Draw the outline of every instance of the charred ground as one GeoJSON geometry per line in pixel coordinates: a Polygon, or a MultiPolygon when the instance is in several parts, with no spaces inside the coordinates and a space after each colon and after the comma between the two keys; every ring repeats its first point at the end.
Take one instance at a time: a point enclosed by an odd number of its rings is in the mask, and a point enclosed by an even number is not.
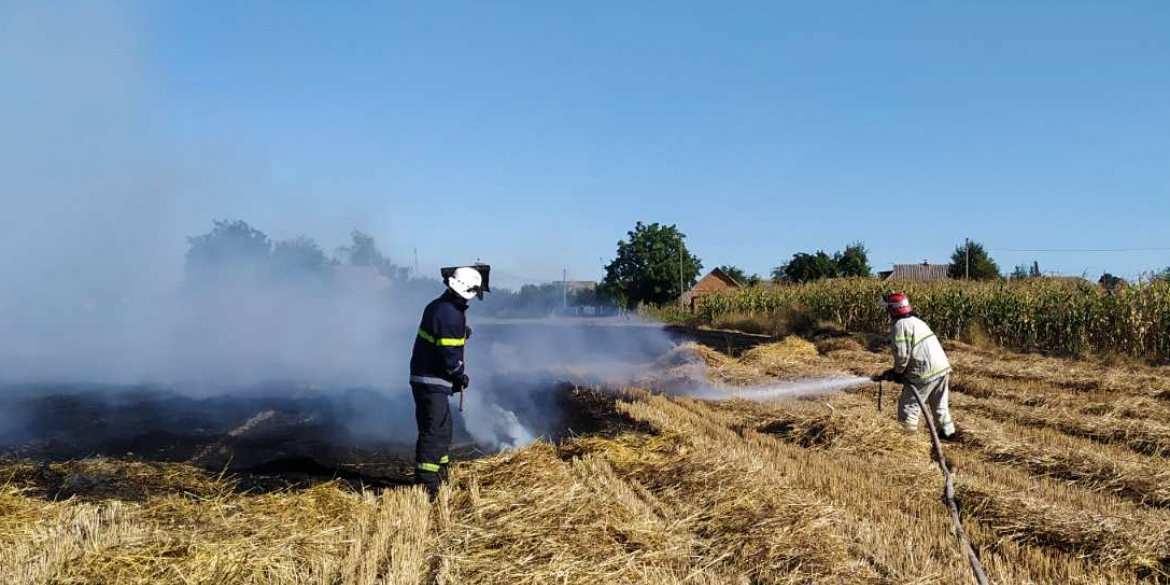
{"type": "MultiPolygon", "coordinates": [[[[413,466],[413,442],[383,438],[393,429],[378,429],[373,412],[390,412],[413,408],[409,401],[366,388],[331,392],[288,385],[269,385],[199,398],[164,388],[72,385],[26,385],[0,389],[0,410],[20,414],[20,426],[10,426],[0,439],[0,458],[28,465],[20,480],[41,495],[57,499],[73,497],[142,500],[148,493],[131,478],[119,478],[106,467],[82,466],[74,462],[89,459],[124,462],[165,470],[168,465],[183,464],[234,477],[240,490],[261,491],[308,485],[339,479],[359,488],[409,485],[413,466]],[[354,419],[368,418],[367,433],[353,427],[354,419]]],[[[539,395],[539,402],[527,401],[513,405],[522,420],[533,421],[549,441],[582,434],[612,434],[626,428],[613,408],[613,401],[595,390],[577,388],[569,383],[552,383],[539,395]]],[[[462,460],[477,458],[493,451],[474,442],[459,421],[453,455],[462,460]]]]}
{"type": "MultiPolygon", "coordinates": [[[[559,436],[516,451],[463,459],[434,506],[415,488],[378,489],[372,482],[323,478],[275,491],[241,489],[246,475],[180,463],[101,457],[62,461],[7,461],[1,467],[0,576],[13,583],[548,583],[962,583],[970,578],[939,500],[941,480],[924,437],[902,434],[889,407],[877,411],[874,386],[770,402],[706,401],[630,388],[603,393],[561,387],[548,394],[570,413],[559,436]],[[107,491],[120,482],[133,491],[107,491]]],[[[995,583],[1165,583],[1170,577],[1170,466],[1164,456],[1170,446],[1170,374],[1164,369],[1135,363],[1074,360],[948,344],[956,369],[952,407],[965,438],[947,449],[958,476],[958,494],[965,527],[995,583]]],[[[734,385],[836,372],[872,373],[885,367],[889,356],[866,349],[867,340],[836,337],[812,343],[797,339],[742,349],[734,356],[695,344],[679,348],[655,364],[664,388],[701,370],[714,382],[734,385]]],[[[273,465],[329,466],[315,453],[304,459],[275,459],[273,465]]]]}

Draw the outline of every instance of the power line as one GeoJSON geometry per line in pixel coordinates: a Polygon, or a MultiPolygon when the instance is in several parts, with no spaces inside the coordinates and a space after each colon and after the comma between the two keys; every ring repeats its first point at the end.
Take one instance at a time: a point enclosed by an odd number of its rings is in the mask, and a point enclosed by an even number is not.
{"type": "Polygon", "coordinates": [[[1152,247],[1148,248],[1038,248],[1032,249],[1010,248],[988,248],[988,251],[1000,252],[1051,253],[1111,253],[1134,252],[1170,252],[1170,247],[1152,247]]]}

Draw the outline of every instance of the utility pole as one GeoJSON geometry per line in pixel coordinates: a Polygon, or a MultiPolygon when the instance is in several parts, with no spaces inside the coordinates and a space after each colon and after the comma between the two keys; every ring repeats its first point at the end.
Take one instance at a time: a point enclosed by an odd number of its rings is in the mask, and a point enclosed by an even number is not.
{"type": "Polygon", "coordinates": [[[562,289],[563,291],[563,308],[567,310],[567,267],[563,271],[562,289]]]}
{"type": "Polygon", "coordinates": [[[965,280],[969,280],[970,256],[970,239],[965,237],[965,280]]]}
{"type": "Polygon", "coordinates": [[[418,250],[416,246],[414,249],[414,274],[416,278],[419,273],[418,250]]]}
{"type": "Polygon", "coordinates": [[[679,301],[680,306],[683,302],[683,297],[684,291],[683,286],[683,245],[682,236],[680,232],[679,237],[679,294],[680,292],[679,301]]]}

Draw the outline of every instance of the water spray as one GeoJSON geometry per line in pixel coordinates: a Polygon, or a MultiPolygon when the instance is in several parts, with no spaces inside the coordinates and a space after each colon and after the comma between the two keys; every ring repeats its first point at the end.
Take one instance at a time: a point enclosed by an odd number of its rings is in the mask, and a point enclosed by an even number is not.
{"type": "Polygon", "coordinates": [[[718,401],[734,399],[741,399],[760,402],[772,399],[816,395],[849,388],[871,382],[871,378],[854,376],[831,376],[818,378],[806,378],[747,388],[723,389],[703,388],[689,394],[695,397],[718,401]]]}

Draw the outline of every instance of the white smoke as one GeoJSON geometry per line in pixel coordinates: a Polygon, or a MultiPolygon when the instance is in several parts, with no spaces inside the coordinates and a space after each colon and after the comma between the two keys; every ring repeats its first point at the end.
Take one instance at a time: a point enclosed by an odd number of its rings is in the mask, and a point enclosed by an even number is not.
{"type": "Polygon", "coordinates": [[[472,398],[473,413],[483,413],[465,417],[467,431],[480,444],[494,449],[511,450],[525,446],[536,440],[537,436],[521,422],[515,413],[497,404],[485,403],[485,399],[472,398]]]}
{"type": "Polygon", "coordinates": [[[540,437],[548,437],[563,432],[573,414],[565,396],[566,389],[572,386],[625,386],[650,372],[652,362],[675,346],[661,326],[630,320],[601,322],[562,320],[477,320],[474,313],[477,304],[473,303],[467,317],[476,330],[466,349],[467,371],[472,381],[466,397],[466,408],[462,415],[467,431],[479,444],[492,449],[505,449],[523,446],[540,437]]]}
{"type": "MultiPolygon", "coordinates": [[[[216,218],[255,220],[255,210],[277,225],[255,224],[261,230],[284,230],[278,205],[258,205],[255,190],[265,182],[262,168],[253,172],[205,153],[231,150],[212,144],[198,149],[169,136],[159,122],[155,93],[162,90],[151,67],[150,39],[132,6],[83,0],[63,8],[30,0],[0,3],[0,172],[0,391],[22,383],[81,392],[98,384],[143,385],[197,397],[228,396],[244,398],[259,385],[265,393],[317,391],[337,397],[332,407],[360,437],[412,443],[415,431],[407,368],[421,310],[443,287],[417,290],[329,286],[267,286],[244,277],[191,286],[183,272],[186,238],[207,232],[216,218]]],[[[540,410],[549,406],[533,387],[493,383],[496,364],[524,365],[541,353],[519,336],[509,341],[516,358],[476,360],[476,341],[471,345],[472,404],[465,421],[476,439],[489,446],[519,445],[543,431],[540,410]]],[[[11,403],[0,404],[0,433],[34,424],[11,403]]],[[[361,209],[339,209],[335,216],[368,217],[361,209]]],[[[326,249],[345,242],[321,240],[326,249]]],[[[375,232],[377,226],[354,225],[375,232]]],[[[475,304],[468,317],[477,320],[475,304]]]]}
{"type": "MultiPolygon", "coordinates": [[[[263,184],[263,172],[250,173],[204,153],[221,148],[194,149],[161,132],[152,99],[158,90],[151,68],[149,42],[133,12],[118,4],[81,1],[66,9],[28,0],[0,4],[0,202],[0,384],[22,383],[148,385],[192,397],[245,396],[257,385],[268,393],[318,392],[333,397],[331,413],[361,437],[411,443],[415,434],[407,366],[421,310],[443,290],[369,289],[334,286],[271,286],[241,277],[193,287],[182,269],[188,238],[206,232],[215,218],[257,220],[248,212],[261,211],[276,225],[256,224],[259,229],[282,230],[280,211],[256,205],[254,189],[263,184]]],[[[471,382],[461,419],[476,442],[490,449],[521,446],[564,425],[559,381],[620,385],[645,375],[647,364],[673,346],[661,330],[632,321],[617,326],[485,324],[474,302],[467,316],[477,332],[466,349],[471,382]]],[[[29,423],[22,413],[0,403],[0,432],[29,423]]],[[[359,210],[336,210],[342,216],[367,216],[359,210]]],[[[327,248],[344,242],[320,241],[327,248]]],[[[256,412],[240,412],[245,421],[256,412]]]]}

